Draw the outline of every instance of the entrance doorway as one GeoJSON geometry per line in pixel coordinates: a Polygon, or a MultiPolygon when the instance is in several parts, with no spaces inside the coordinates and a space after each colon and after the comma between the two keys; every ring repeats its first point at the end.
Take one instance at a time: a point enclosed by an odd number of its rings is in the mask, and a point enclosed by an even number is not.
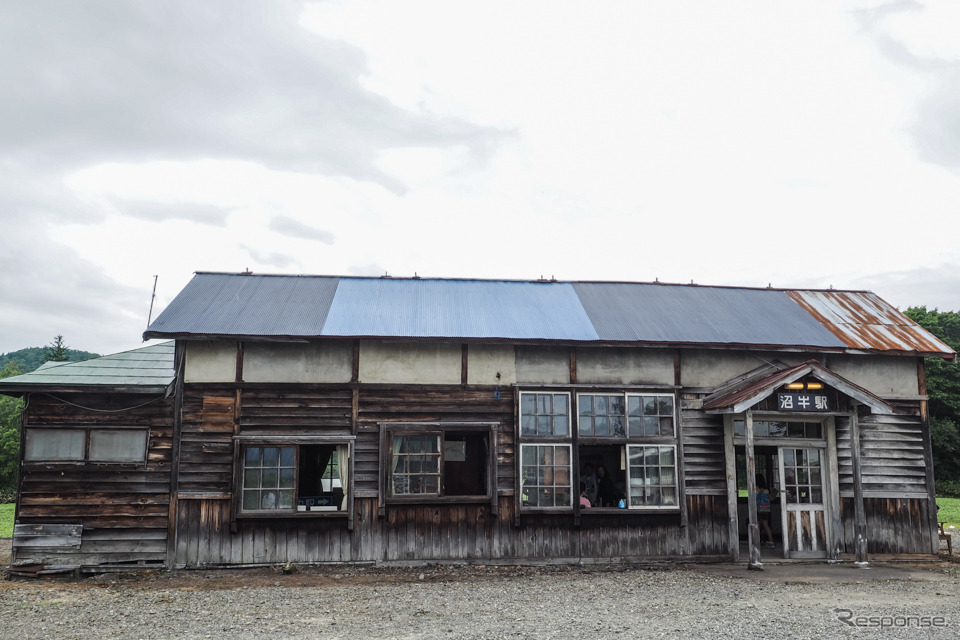
{"type": "MultiPolygon", "coordinates": [[[[757,487],[765,486],[769,489],[770,507],[769,523],[774,543],[770,546],[768,532],[758,513],[761,558],[824,558],[828,556],[832,510],[838,507],[831,504],[830,493],[835,471],[831,468],[827,433],[828,421],[779,421],[762,417],[754,420],[754,459],[757,487]]],[[[736,475],[737,530],[742,554],[748,554],[749,502],[747,483],[744,421],[735,418],[732,425],[736,475]]]]}
{"type": "Polygon", "coordinates": [[[826,455],[824,448],[805,448],[781,447],[779,459],[780,484],[782,488],[781,499],[783,505],[782,520],[782,530],[786,533],[784,541],[784,552],[786,557],[826,557],[827,551],[826,513],[824,484],[826,455]]]}

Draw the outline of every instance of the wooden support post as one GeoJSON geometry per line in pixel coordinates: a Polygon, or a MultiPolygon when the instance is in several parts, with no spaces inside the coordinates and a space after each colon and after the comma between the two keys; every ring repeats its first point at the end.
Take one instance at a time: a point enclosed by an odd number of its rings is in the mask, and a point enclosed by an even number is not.
{"type": "Polygon", "coordinates": [[[569,351],[569,374],[570,384],[577,384],[577,352],[575,347],[571,347],[569,351]]]}
{"type": "Polygon", "coordinates": [[[738,498],[738,491],[736,479],[736,467],[735,448],[733,442],[733,416],[727,415],[724,419],[724,443],[728,505],[729,546],[732,562],[739,562],[738,498]]]}
{"type": "MultiPolygon", "coordinates": [[[[932,453],[932,445],[929,420],[929,409],[927,400],[921,400],[920,404],[926,488],[928,496],[929,514],[928,518],[931,534],[932,552],[938,555],[940,546],[939,527],[936,500],[936,494],[932,453]]],[[[926,397],[928,392],[926,382],[924,358],[917,358],[918,388],[920,396],[926,397]]]]}
{"type": "Polygon", "coordinates": [[[461,385],[465,387],[468,383],[468,345],[464,343],[461,347],[461,385]]]}
{"type": "Polygon", "coordinates": [[[757,491],[754,446],[753,421],[752,411],[747,411],[745,415],[746,457],[746,469],[748,493],[748,506],[749,520],[748,537],[749,559],[748,568],[756,570],[762,570],[760,547],[760,535],[758,521],[756,498],[757,491]]]}
{"type": "Polygon", "coordinates": [[[850,422],[851,444],[851,455],[854,495],[854,546],[856,562],[861,565],[865,565],[868,561],[867,552],[868,544],[863,491],[859,423],[858,414],[854,405],[854,410],[851,415],[850,422]]]}

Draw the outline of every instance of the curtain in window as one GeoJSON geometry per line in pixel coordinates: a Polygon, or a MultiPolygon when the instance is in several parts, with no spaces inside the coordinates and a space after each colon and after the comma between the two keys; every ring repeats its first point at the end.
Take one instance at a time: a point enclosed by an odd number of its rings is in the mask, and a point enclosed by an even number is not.
{"type": "Polygon", "coordinates": [[[339,477],[343,494],[342,502],[340,506],[341,511],[347,510],[349,471],[348,473],[349,451],[349,445],[345,444],[337,445],[337,456],[339,477]]]}

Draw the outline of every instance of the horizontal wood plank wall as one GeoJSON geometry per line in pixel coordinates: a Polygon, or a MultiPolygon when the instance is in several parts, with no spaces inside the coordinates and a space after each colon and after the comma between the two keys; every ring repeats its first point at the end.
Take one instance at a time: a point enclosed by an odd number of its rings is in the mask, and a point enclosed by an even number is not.
{"type": "MultiPolygon", "coordinates": [[[[513,561],[594,560],[688,556],[721,556],[727,553],[727,522],[723,462],[707,460],[710,446],[722,451],[722,420],[704,417],[693,411],[683,426],[693,446],[695,489],[719,494],[692,495],[687,499],[690,512],[690,543],[677,514],[617,514],[581,517],[579,528],[571,515],[524,515],[517,523],[513,504],[516,473],[513,394],[494,395],[495,389],[457,386],[410,388],[379,386],[359,386],[358,427],[354,458],[355,526],[351,533],[344,519],[306,517],[237,519],[235,533],[230,528],[230,500],[199,498],[178,502],[177,566],[336,562],[513,561]],[[498,423],[498,511],[493,514],[489,504],[387,504],[381,516],[378,509],[381,422],[491,422],[498,423]]],[[[337,434],[350,432],[352,389],[255,388],[243,387],[239,429],[241,434],[337,434]]],[[[218,390],[208,387],[186,391],[183,446],[217,447],[232,440],[232,391],[218,390]]],[[[196,491],[233,492],[232,483],[220,481],[233,470],[226,456],[200,465],[203,456],[195,456],[181,466],[181,482],[196,491]],[[196,478],[207,478],[213,483],[202,487],[196,478]]]]}
{"type": "MultiPolygon", "coordinates": [[[[488,422],[501,424],[497,436],[498,459],[497,470],[497,483],[500,493],[511,493],[515,487],[513,397],[511,393],[501,393],[501,398],[495,398],[495,387],[432,386],[428,388],[407,389],[391,387],[362,386],[359,395],[359,433],[376,434],[376,439],[370,436],[361,439],[358,433],[357,461],[376,459],[379,465],[379,450],[372,452],[367,448],[371,445],[379,447],[379,422],[488,422]]],[[[365,477],[369,477],[372,470],[374,479],[378,478],[378,469],[365,467],[365,477]]],[[[361,490],[379,490],[365,484],[361,490]]]]}
{"type": "Polygon", "coordinates": [[[14,549],[14,561],[40,560],[47,563],[70,564],[92,567],[163,565],[166,555],[171,457],[173,433],[173,399],[135,394],[63,394],[63,401],[45,395],[34,394],[27,409],[29,426],[126,427],[145,427],[150,429],[146,464],[117,464],[99,463],[23,465],[19,517],[20,524],[81,524],[83,528],[80,549],[14,549]]]}
{"type": "Polygon", "coordinates": [[[684,457],[683,464],[685,488],[687,495],[727,495],[726,472],[724,456],[724,429],[722,416],[711,415],[681,406],[681,419],[684,457]]]}
{"type": "Polygon", "coordinates": [[[869,415],[860,420],[861,459],[864,496],[874,498],[926,498],[927,494],[922,425],[919,415],[915,416],[893,415],[869,415]]]}
{"type": "Polygon", "coordinates": [[[835,420],[837,452],[839,490],[841,497],[852,498],[854,494],[851,440],[851,429],[850,418],[846,416],[837,416],[835,420]]]}

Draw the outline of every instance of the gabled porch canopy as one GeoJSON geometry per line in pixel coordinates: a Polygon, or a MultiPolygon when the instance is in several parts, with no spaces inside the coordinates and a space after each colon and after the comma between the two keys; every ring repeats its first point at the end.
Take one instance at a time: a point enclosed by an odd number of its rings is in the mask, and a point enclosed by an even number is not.
{"type": "Polygon", "coordinates": [[[801,364],[784,369],[763,372],[743,381],[732,389],[725,389],[704,399],[703,409],[706,413],[717,414],[740,414],[762,401],[782,386],[802,379],[808,376],[816,379],[846,395],[855,402],[868,406],[874,414],[895,414],[894,408],[882,399],[869,391],[855,384],[814,360],[810,360],[801,364]]]}

